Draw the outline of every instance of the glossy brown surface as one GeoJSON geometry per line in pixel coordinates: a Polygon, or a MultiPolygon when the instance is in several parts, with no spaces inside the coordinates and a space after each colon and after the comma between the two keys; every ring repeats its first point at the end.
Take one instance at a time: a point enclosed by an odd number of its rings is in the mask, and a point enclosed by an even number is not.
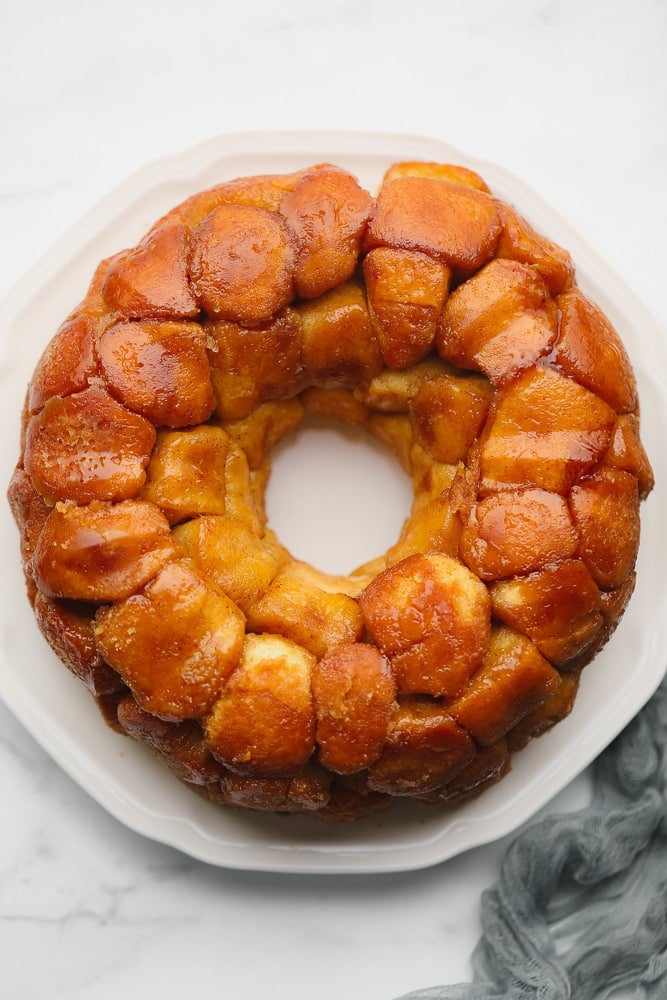
{"type": "Polygon", "coordinates": [[[145,481],[145,471],[155,440],[155,429],[148,421],[116,402],[105,390],[95,384],[74,395],[51,397],[40,412],[31,418],[27,427],[24,461],[26,469],[36,487],[48,503],[71,500],[82,505],[97,500],[117,501],[134,497],[145,481]]]}
{"type": "Polygon", "coordinates": [[[501,228],[498,210],[492,198],[486,194],[468,186],[421,177],[405,176],[387,182],[381,189],[366,234],[365,245],[368,250],[378,246],[387,246],[423,252],[449,266],[457,275],[466,276],[475,271],[492,256],[500,235],[501,228]]]}
{"type": "Polygon", "coordinates": [[[297,296],[309,299],[316,298],[350,278],[356,269],[360,247],[372,201],[370,196],[351,175],[335,167],[324,167],[318,171],[306,174],[299,182],[280,202],[280,212],[295,237],[297,246],[294,273],[295,289],[297,296]]]}
{"type": "Polygon", "coordinates": [[[546,564],[573,556],[577,552],[578,538],[566,500],[557,494],[541,489],[524,489],[511,492],[497,493],[483,499],[472,508],[461,538],[460,552],[465,563],[483,580],[492,580],[521,573],[528,573],[546,564]]]}
{"type": "Polygon", "coordinates": [[[353,773],[361,770],[377,760],[383,749],[388,725],[395,705],[396,685],[388,660],[373,646],[361,643],[341,645],[314,665],[312,682],[317,722],[317,741],[319,748],[319,760],[327,768],[337,773],[353,773]]]}
{"type": "Polygon", "coordinates": [[[365,293],[355,282],[347,282],[298,307],[301,332],[301,363],[309,375],[309,382],[318,387],[327,389],[340,388],[354,389],[359,384],[369,380],[382,369],[380,351],[372,330],[365,293]]]}
{"type": "Polygon", "coordinates": [[[134,694],[139,706],[162,719],[198,718],[211,710],[240,657],[244,633],[244,618],[238,608],[221,590],[204,579],[187,559],[167,563],[145,587],[143,591],[98,612],[94,628],[97,645],[105,659],[117,671],[134,694]]]}
{"type": "Polygon", "coordinates": [[[65,322],[48,345],[40,360],[30,383],[27,402],[29,414],[40,410],[49,399],[56,396],[65,396],[82,391],[88,387],[88,379],[97,373],[98,367],[94,346],[96,337],[97,326],[90,316],[82,313],[65,322]]]}
{"type": "Polygon", "coordinates": [[[602,458],[610,444],[615,418],[613,410],[596,395],[573,380],[549,368],[535,367],[498,392],[495,407],[482,438],[481,457],[481,489],[486,491],[533,486],[565,494],[577,480],[595,467],[602,458]]]}
{"type": "Polygon", "coordinates": [[[249,415],[259,403],[276,398],[290,397],[297,392],[301,370],[301,354],[299,321],[294,309],[285,309],[266,322],[250,329],[225,321],[211,321],[204,323],[209,339],[211,377],[215,392],[218,415],[223,419],[239,419],[249,415]]]}
{"type": "Polygon", "coordinates": [[[395,710],[388,729],[387,745],[378,762],[370,768],[368,784],[371,789],[397,796],[419,796],[444,787],[462,771],[475,757],[475,746],[469,734],[457,723],[443,706],[428,699],[416,697],[402,700],[395,710]]]}
{"type": "Polygon", "coordinates": [[[356,601],[344,593],[328,593],[315,583],[292,571],[289,565],[275,577],[259,600],[252,604],[247,611],[249,626],[253,631],[275,633],[284,636],[303,647],[319,658],[342,643],[353,642],[360,638],[363,630],[362,614],[356,601]]]}
{"type": "Polygon", "coordinates": [[[25,572],[29,577],[31,570],[31,564],[33,553],[50,513],[51,509],[34,485],[31,478],[24,469],[17,467],[8,486],[7,496],[11,510],[20,532],[21,544],[21,555],[25,572]]]}
{"type": "Polygon", "coordinates": [[[637,403],[637,393],[634,375],[629,360],[618,335],[601,311],[575,288],[557,297],[556,301],[561,314],[559,339],[556,348],[555,361],[559,369],[593,391],[619,413],[627,413],[635,410],[637,403]]]}
{"type": "MultiPolygon", "coordinates": [[[[409,162],[391,165],[375,197],[341,168],[322,163],[290,174],[236,179],[193,195],[158,221],[138,243],[99,264],[84,300],[64,321],[38,361],[26,395],[20,458],[7,494],[21,537],[21,557],[38,627],[59,658],[86,685],[110,727],[146,745],[186,786],[218,806],[314,815],[335,823],[371,816],[401,796],[446,809],[479,794],[509,771],[514,753],[567,716],[574,704],[581,671],[608,641],[632,596],[640,529],[639,506],[654,485],[650,463],[641,443],[636,385],[629,358],[612,324],[578,288],[570,255],[493,195],[480,175],[460,165],[409,162]],[[414,499],[395,544],[348,575],[332,576],[294,558],[271,530],[264,504],[273,447],[309,413],[362,427],[389,447],[412,482],[414,499]]],[[[295,517],[301,515],[299,483],[294,484],[295,517]]]]}
{"type": "Polygon", "coordinates": [[[98,340],[97,349],[103,377],[111,394],[131,410],[144,416],[157,426],[177,427],[195,425],[207,420],[214,408],[215,401],[209,373],[205,334],[199,324],[169,321],[145,320],[116,324],[105,331],[98,340]]]}
{"type": "Polygon", "coordinates": [[[480,370],[494,385],[531,366],[549,351],[557,335],[557,313],[545,282],[533,266],[495,258],[451,294],[441,317],[436,343],[438,351],[444,359],[461,368],[480,370]]]}
{"type": "Polygon", "coordinates": [[[172,223],[155,228],[134,248],[118,255],[110,264],[102,290],[102,294],[111,311],[126,319],[161,317],[168,318],[190,318],[198,316],[199,307],[190,287],[188,277],[189,243],[186,229],[182,224],[172,223]]]}
{"type": "Polygon", "coordinates": [[[146,480],[140,492],[141,498],[152,503],[163,512],[171,524],[199,515],[225,514],[225,472],[229,449],[229,437],[222,428],[204,425],[177,431],[160,429],[146,472],[146,480]]]}
{"type": "Polygon", "coordinates": [[[538,651],[528,638],[505,627],[497,627],[492,634],[490,646],[482,665],[463,694],[450,707],[451,714],[481,745],[490,745],[508,734],[516,724],[540,705],[560,684],[559,674],[538,651]]]}
{"type": "Polygon", "coordinates": [[[597,582],[606,590],[612,590],[620,586],[633,569],[640,531],[636,478],[630,474],[617,470],[603,468],[589,478],[574,487],[571,492],[570,503],[581,538],[581,554],[597,582]]]}
{"type": "Polygon", "coordinates": [[[536,232],[528,222],[522,218],[513,206],[503,203],[499,205],[503,226],[497,249],[497,258],[517,261],[529,265],[539,273],[547,284],[552,295],[557,295],[573,283],[575,277],[573,264],[569,253],[543,235],[536,232]]]}
{"type": "Polygon", "coordinates": [[[191,242],[192,251],[190,277],[197,300],[208,314],[237,322],[252,325],[268,320],[293,297],[294,248],[290,232],[279,216],[264,209],[238,205],[226,205],[216,209],[201,222],[192,235],[191,242]]]}
{"type": "Polygon", "coordinates": [[[438,321],[448,293],[451,274],[448,266],[432,259],[423,253],[387,246],[371,250],[364,259],[363,272],[371,310],[384,363],[391,368],[404,368],[413,365],[429,353],[436,336],[438,321]]]}
{"type": "Polygon", "coordinates": [[[449,372],[440,377],[425,378],[410,403],[410,408],[416,439],[436,461],[448,464],[455,464],[465,459],[485,422],[492,396],[491,387],[485,379],[474,374],[454,374],[449,372]]]}
{"type": "Polygon", "coordinates": [[[603,624],[600,592],[583,561],[576,559],[565,559],[535,572],[494,583],[490,588],[493,611],[497,618],[531,638],[539,651],[557,666],[562,666],[589,646],[603,624]]]}
{"type": "Polygon", "coordinates": [[[196,785],[205,785],[218,782],[225,777],[225,769],[212,755],[205,742],[201,728],[196,722],[186,721],[175,724],[164,721],[141,709],[131,695],[123,698],[117,709],[118,724],[126,734],[145,744],[162,759],[180,779],[196,785]]]}
{"type": "Polygon", "coordinates": [[[461,689],[482,659],[487,647],[490,633],[490,604],[487,591],[483,584],[457,560],[445,555],[433,553],[429,555],[414,554],[384,571],[365,589],[360,599],[360,607],[370,632],[380,649],[390,656],[400,689],[404,691],[453,696],[461,689]]]}
{"type": "Polygon", "coordinates": [[[44,525],[31,560],[31,568],[40,590],[47,595],[89,601],[112,601],[124,599],[149,581],[176,553],[166,519],[151,503],[129,500],[114,505],[98,502],[82,507],[71,503],[59,504],[52,509],[44,525]]]}
{"type": "Polygon", "coordinates": [[[100,697],[113,694],[124,689],[124,685],[120,677],[103,659],[97,647],[93,630],[95,605],[87,606],[77,602],[48,597],[38,591],[34,604],[35,617],[42,633],[61,660],[83,682],[93,695],[100,697]]]}
{"type": "Polygon", "coordinates": [[[240,774],[273,775],[288,774],[304,765],[313,753],[315,737],[315,718],[311,690],[311,675],[315,659],[295,643],[281,637],[269,635],[249,635],[245,641],[241,659],[207,721],[206,728],[208,741],[214,755],[232,770],[240,774]]]}

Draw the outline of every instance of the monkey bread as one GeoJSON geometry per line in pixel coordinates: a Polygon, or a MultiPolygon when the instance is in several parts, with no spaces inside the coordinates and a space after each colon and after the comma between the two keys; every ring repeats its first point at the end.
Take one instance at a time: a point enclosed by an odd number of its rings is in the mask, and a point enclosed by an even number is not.
{"type": "Polygon", "coordinates": [[[533,229],[514,207],[494,196],[478,173],[456,165],[405,161],[391,166],[374,197],[343,169],[325,163],[292,174],[240,178],[194,195],[159,220],[138,244],[100,263],[83,302],[64,320],[36,366],[26,397],[20,458],[8,494],[20,534],[28,593],[39,628],[54,651],[90,690],[109,726],[148,746],[190,789],[221,805],[349,820],[383,809],[399,796],[446,808],[480,793],[508,771],[512,754],[569,714],[581,671],[612,634],[632,593],[639,538],[639,504],[652,488],[652,471],[640,441],[637,390],[627,352],[607,317],[579,290],[570,254],[533,229]],[[268,524],[264,501],[272,449],[308,413],[361,427],[390,447],[414,484],[414,501],[395,545],[347,575],[333,576],[293,557],[268,524]]]}

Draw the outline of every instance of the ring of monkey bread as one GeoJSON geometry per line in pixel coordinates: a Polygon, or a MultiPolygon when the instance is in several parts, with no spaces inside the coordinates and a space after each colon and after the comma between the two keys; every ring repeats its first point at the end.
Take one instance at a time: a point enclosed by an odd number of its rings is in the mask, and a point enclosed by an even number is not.
{"type": "Polygon", "coordinates": [[[490,192],[481,176],[462,166],[418,162],[393,164],[374,198],[344,169],[322,164],[292,174],[237,179],[192,196],[156,223],[139,243],[100,263],[84,300],[63,322],[37,364],[26,395],[20,459],[8,491],[19,530],[28,592],[40,630],[62,661],[85,683],[111,727],[145,744],[188,786],[215,803],[344,821],[372,813],[400,797],[447,808],[482,791],[508,772],[511,754],[569,714],[582,670],[613,632],[633,591],[641,499],[652,489],[652,472],[639,438],[637,389],[628,356],[609,320],[579,289],[570,256],[490,192]],[[307,414],[321,415],[364,428],[389,446],[414,483],[414,501],[399,538],[388,551],[346,576],[330,576],[291,556],[267,523],[264,500],[272,447],[307,414]]]}

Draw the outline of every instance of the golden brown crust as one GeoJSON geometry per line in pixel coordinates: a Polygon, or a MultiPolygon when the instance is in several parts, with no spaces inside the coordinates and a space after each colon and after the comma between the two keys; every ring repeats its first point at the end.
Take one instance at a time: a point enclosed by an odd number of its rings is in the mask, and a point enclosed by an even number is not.
{"type": "Polygon", "coordinates": [[[565,717],[573,706],[581,670],[608,640],[631,597],[639,535],[639,504],[654,485],[650,464],[640,441],[636,382],[625,348],[607,318],[577,287],[571,257],[490,192],[480,175],[459,165],[409,162],[391,165],[375,198],[341,168],[323,163],[288,175],[242,178],[194,195],[160,219],[138,244],[99,264],[84,301],[66,318],[38,362],[26,396],[20,460],[7,493],[19,530],[28,592],[40,630],[62,661],[88,686],[109,726],[146,745],[188,786],[215,804],[246,809],[309,813],[337,823],[371,815],[401,796],[444,808],[475,796],[510,770],[512,753],[565,717]],[[264,500],[273,446],[300,423],[306,412],[363,427],[388,445],[412,480],[415,499],[396,544],[347,576],[330,576],[292,557],[269,527],[264,500]]]}
{"type": "Polygon", "coordinates": [[[97,340],[97,349],[102,375],[110,393],[129,409],[151,421],[155,426],[178,427],[195,425],[206,421],[214,410],[215,402],[206,350],[206,335],[198,323],[147,319],[142,321],[122,322],[109,327],[97,340]]]}
{"type": "Polygon", "coordinates": [[[547,284],[552,295],[556,295],[566,290],[574,282],[574,267],[569,253],[541,234],[537,233],[529,223],[521,217],[513,206],[498,202],[503,227],[497,249],[497,258],[507,259],[530,265],[540,274],[547,284]]]}
{"type": "Polygon", "coordinates": [[[411,555],[380,573],[361,595],[360,607],[370,633],[381,650],[390,657],[399,688],[406,693],[423,693],[451,698],[458,694],[481,663],[487,649],[490,635],[490,602],[486,586],[459,561],[441,553],[411,555]]]}
{"type": "Polygon", "coordinates": [[[191,238],[190,280],[197,302],[208,315],[251,326],[267,321],[293,298],[294,250],[292,234],[277,214],[254,206],[226,205],[213,210],[195,229],[191,238]]]}
{"type": "Polygon", "coordinates": [[[46,595],[90,602],[112,602],[126,599],[151,580],[176,554],[166,519],[153,505],[141,501],[127,500],[114,505],[100,502],[79,506],[71,502],[56,505],[50,512],[42,530],[32,558],[32,571],[39,589],[46,595]]]}
{"type": "Polygon", "coordinates": [[[89,379],[98,373],[98,365],[94,347],[98,326],[90,316],[82,312],[64,322],[47,346],[37,366],[30,383],[28,395],[28,412],[32,414],[38,412],[50,398],[57,396],[64,397],[85,390],[89,384],[89,379]]]}
{"type": "Polygon", "coordinates": [[[451,271],[448,266],[422,253],[389,246],[381,246],[367,253],[363,263],[363,272],[372,316],[384,364],[392,368],[406,368],[418,362],[430,352],[436,336],[438,322],[449,290],[451,271]]]}
{"type": "Polygon", "coordinates": [[[637,408],[637,393],[634,375],[629,359],[620,338],[600,309],[584,296],[579,289],[574,288],[557,297],[556,302],[561,315],[559,336],[553,361],[564,372],[594,392],[618,413],[631,413],[637,408]]]}
{"type": "Polygon", "coordinates": [[[532,367],[540,358],[549,353],[557,334],[557,310],[544,281],[533,266],[495,258],[456,289],[448,299],[440,320],[436,344],[439,354],[446,360],[460,368],[479,370],[495,385],[511,378],[523,369],[532,367]]]}
{"type": "Polygon", "coordinates": [[[184,319],[195,318],[200,310],[190,286],[188,271],[190,251],[187,231],[182,223],[174,222],[154,228],[136,247],[115,257],[108,268],[101,292],[111,312],[125,319],[159,318],[184,319]]]}
{"type": "Polygon", "coordinates": [[[368,788],[395,796],[419,797],[440,790],[456,777],[475,757],[475,745],[467,731],[457,723],[450,713],[438,702],[422,697],[411,697],[402,700],[397,706],[388,729],[386,746],[379,760],[369,769],[368,788]]]}
{"type": "Polygon", "coordinates": [[[380,190],[365,237],[365,248],[369,250],[380,245],[421,252],[447,265],[461,278],[473,273],[492,256],[501,232],[499,213],[493,199],[485,193],[464,185],[422,177],[404,176],[386,182],[380,190]]]}
{"type": "Polygon", "coordinates": [[[166,563],[140,593],[102,609],[97,613],[94,630],[97,647],[110,665],[114,667],[134,694],[139,706],[161,719],[179,719],[200,718],[211,710],[219,697],[227,679],[235,668],[241,653],[244,633],[244,617],[234,603],[216,586],[204,580],[189,559],[166,563]]]}
{"type": "Polygon", "coordinates": [[[308,299],[316,298],[349,279],[355,271],[361,243],[372,201],[370,196],[350,174],[335,167],[324,166],[316,172],[306,173],[280,203],[280,212],[296,239],[297,250],[294,271],[295,295],[308,299]]]}
{"type": "Polygon", "coordinates": [[[282,637],[266,634],[246,636],[240,661],[207,719],[206,726],[207,741],[215,757],[236,773],[262,777],[289,775],[299,771],[311,757],[315,744],[315,717],[311,689],[311,676],[316,658],[295,643],[282,637]]]}
{"type": "Polygon", "coordinates": [[[96,644],[93,629],[96,606],[87,606],[79,602],[62,600],[49,597],[38,590],[34,604],[35,617],[42,633],[61,660],[83,682],[93,695],[100,697],[111,695],[124,690],[125,686],[118,674],[104,661],[96,644]]]}
{"type": "Polygon", "coordinates": [[[27,426],[24,457],[25,467],[35,486],[47,502],[70,501],[83,505],[95,501],[118,501],[134,497],[145,481],[145,471],[155,440],[155,429],[147,420],[118,403],[102,388],[94,383],[81,392],[64,397],[56,396],[50,398],[38,414],[32,417],[27,426]]]}
{"type": "Polygon", "coordinates": [[[312,685],[317,721],[316,737],[319,750],[319,760],[328,769],[337,773],[353,773],[367,767],[379,758],[383,748],[389,723],[395,703],[396,685],[389,662],[373,645],[354,643],[340,646],[316,663],[313,670],[312,685]]]}

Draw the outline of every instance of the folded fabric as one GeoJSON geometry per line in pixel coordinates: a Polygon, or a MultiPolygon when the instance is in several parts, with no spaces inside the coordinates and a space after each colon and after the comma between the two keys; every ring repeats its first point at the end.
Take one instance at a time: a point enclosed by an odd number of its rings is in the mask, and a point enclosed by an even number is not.
{"type": "Polygon", "coordinates": [[[507,849],[497,884],[483,894],[481,903],[483,935],[473,953],[473,982],[418,990],[400,1000],[604,1000],[625,987],[625,996],[663,1000],[667,997],[667,678],[652,699],[593,766],[593,794],[589,805],[575,812],[550,816],[526,828],[507,849]]]}

